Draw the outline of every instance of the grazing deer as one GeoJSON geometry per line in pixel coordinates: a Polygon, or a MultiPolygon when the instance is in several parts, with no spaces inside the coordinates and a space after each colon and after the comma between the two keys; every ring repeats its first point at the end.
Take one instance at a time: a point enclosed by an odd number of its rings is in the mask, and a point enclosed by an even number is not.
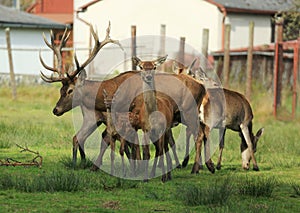
{"type": "Polygon", "coordinates": [[[208,78],[205,72],[199,67],[194,73],[191,69],[186,72],[194,75],[197,79],[207,87],[207,93],[205,98],[203,98],[203,102],[201,106],[199,115],[201,122],[206,125],[204,132],[204,138],[206,141],[212,128],[219,128],[219,147],[220,151],[218,160],[217,169],[221,169],[221,162],[224,145],[224,140],[226,129],[230,129],[239,132],[241,140],[242,167],[248,170],[251,158],[253,161],[253,169],[257,171],[259,170],[254,154],[256,151],[257,143],[265,128],[260,128],[254,136],[252,130],[252,123],[253,115],[251,107],[246,98],[240,93],[227,89],[223,89],[214,81],[208,78]]]}

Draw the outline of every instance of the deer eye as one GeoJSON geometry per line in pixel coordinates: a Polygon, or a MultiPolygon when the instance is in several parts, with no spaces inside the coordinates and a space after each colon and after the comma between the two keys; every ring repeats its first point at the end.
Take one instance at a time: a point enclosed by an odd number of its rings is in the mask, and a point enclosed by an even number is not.
{"type": "Polygon", "coordinates": [[[73,89],[69,89],[67,92],[67,94],[71,94],[73,91],[73,89]]]}

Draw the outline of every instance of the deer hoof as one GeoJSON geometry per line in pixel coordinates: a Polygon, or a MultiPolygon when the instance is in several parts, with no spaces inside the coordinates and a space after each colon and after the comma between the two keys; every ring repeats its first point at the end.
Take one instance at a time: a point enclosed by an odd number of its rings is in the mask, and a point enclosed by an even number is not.
{"type": "Polygon", "coordinates": [[[98,168],[94,163],[90,169],[90,171],[94,172],[99,170],[99,166],[98,168]]]}
{"type": "Polygon", "coordinates": [[[179,169],[183,168],[181,164],[178,164],[176,168],[179,169]]]}
{"type": "Polygon", "coordinates": [[[189,157],[186,157],[182,163],[182,168],[185,168],[187,166],[189,159],[189,157]]]}
{"type": "Polygon", "coordinates": [[[253,166],[253,170],[255,171],[259,171],[259,169],[257,165],[255,166],[253,166]]]}
{"type": "Polygon", "coordinates": [[[194,163],[191,173],[192,174],[198,174],[199,172],[199,164],[195,163],[194,163]]]}
{"type": "Polygon", "coordinates": [[[206,165],[209,171],[213,174],[215,173],[215,171],[214,164],[212,163],[206,163],[206,165]]]}
{"type": "Polygon", "coordinates": [[[167,180],[171,180],[172,179],[171,174],[169,171],[167,174],[167,180]]]}
{"type": "Polygon", "coordinates": [[[218,163],[216,167],[217,170],[220,170],[221,168],[221,164],[218,163]]]}

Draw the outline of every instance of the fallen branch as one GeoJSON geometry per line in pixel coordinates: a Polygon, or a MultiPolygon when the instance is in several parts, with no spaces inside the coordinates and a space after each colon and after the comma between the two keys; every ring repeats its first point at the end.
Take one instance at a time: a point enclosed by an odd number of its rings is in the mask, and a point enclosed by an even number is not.
{"type": "Polygon", "coordinates": [[[20,153],[21,152],[28,152],[32,153],[36,155],[30,162],[22,162],[15,160],[12,158],[8,158],[4,161],[0,160],[0,166],[36,166],[41,168],[43,159],[39,152],[34,151],[30,150],[27,146],[25,148],[17,144],[15,145],[21,149],[20,153]]]}

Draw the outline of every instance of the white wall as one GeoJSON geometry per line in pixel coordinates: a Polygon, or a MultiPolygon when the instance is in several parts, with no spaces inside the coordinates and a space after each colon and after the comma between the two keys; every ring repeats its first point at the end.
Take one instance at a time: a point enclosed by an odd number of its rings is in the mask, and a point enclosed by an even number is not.
{"type": "MultiPolygon", "coordinates": [[[[174,47],[178,52],[179,46],[179,41],[180,37],[186,37],[186,43],[194,47],[196,51],[201,51],[202,35],[202,31],[205,27],[210,29],[210,41],[209,45],[210,49],[218,49],[221,40],[218,39],[220,32],[222,16],[216,7],[201,0],[150,0],[103,0],[89,7],[87,11],[79,14],[81,18],[97,26],[99,36],[100,40],[104,38],[106,28],[109,21],[111,21],[111,38],[122,40],[130,39],[131,35],[131,25],[137,25],[137,36],[160,35],[160,28],[161,24],[166,24],[166,35],[178,41],[174,47]]],[[[78,56],[84,60],[87,56],[87,52],[79,51],[80,48],[88,47],[88,42],[89,34],[87,26],[75,17],[74,22],[74,46],[78,49],[78,56]]],[[[87,2],[77,0],[75,2],[75,10],[87,2]]],[[[94,59],[96,64],[98,59],[94,59]]],[[[99,54],[104,51],[101,50],[99,54]]],[[[125,43],[131,44],[126,41],[125,43]]],[[[126,50],[130,53],[129,49],[126,50]]]]}
{"type": "Polygon", "coordinates": [[[254,31],[254,45],[268,44],[271,40],[271,25],[270,18],[267,17],[269,16],[255,15],[245,15],[229,14],[228,16],[228,20],[231,25],[231,39],[230,44],[231,48],[237,48],[244,47],[248,46],[249,36],[249,21],[253,21],[255,26],[254,31]]]}
{"type": "MultiPolygon", "coordinates": [[[[111,38],[127,41],[123,42],[129,46],[125,49],[130,56],[130,49],[131,25],[137,25],[137,36],[155,35],[159,37],[161,24],[166,24],[166,35],[178,41],[175,45],[175,49],[179,50],[179,37],[186,37],[186,43],[196,51],[201,52],[202,38],[202,31],[205,27],[209,29],[209,51],[213,51],[220,50],[222,46],[221,42],[222,36],[222,25],[223,15],[216,6],[201,0],[107,0],[103,0],[91,6],[83,13],[78,14],[80,17],[96,26],[99,34],[100,40],[104,38],[106,28],[110,19],[111,22],[111,38]]],[[[237,14],[228,14],[226,22],[232,24],[231,41],[231,48],[244,47],[248,45],[248,28],[250,19],[255,21],[255,35],[254,44],[260,44],[269,43],[271,30],[270,25],[270,17],[266,16],[237,14]]],[[[124,58],[123,54],[117,51],[109,51],[103,48],[93,62],[92,66],[96,67],[97,71],[104,72],[111,67],[107,63],[115,64],[124,58]]],[[[77,49],[88,47],[88,42],[89,34],[87,26],[74,17],[74,44],[77,49]]],[[[81,0],[75,0],[74,4],[75,10],[91,1],[81,0]]],[[[88,56],[88,51],[77,51],[79,56],[83,61],[88,56]]],[[[157,42],[153,42],[154,47],[157,42]]]]}
{"type": "MultiPolygon", "coordinates": [[[[43,30],[23,29],[19,29],[11,28],[10,31],[12,52],[14,71],[17,74],[28,74],[39,75],[40,70],[44,70],[39,60],[39,49],[42,49],[42,54],[45,61],[51,66],[53,62],[53,56],[52,52],[48,50],[44,43],[42,36],[43,30]]],[[[6,48],[6,38],[5,29],[0,28],[0,73],[9,73],[9,69],[8,54],[6,48]]],[[[45,33],[49,39],[49,32],[45,31],[45,33]]]]}

